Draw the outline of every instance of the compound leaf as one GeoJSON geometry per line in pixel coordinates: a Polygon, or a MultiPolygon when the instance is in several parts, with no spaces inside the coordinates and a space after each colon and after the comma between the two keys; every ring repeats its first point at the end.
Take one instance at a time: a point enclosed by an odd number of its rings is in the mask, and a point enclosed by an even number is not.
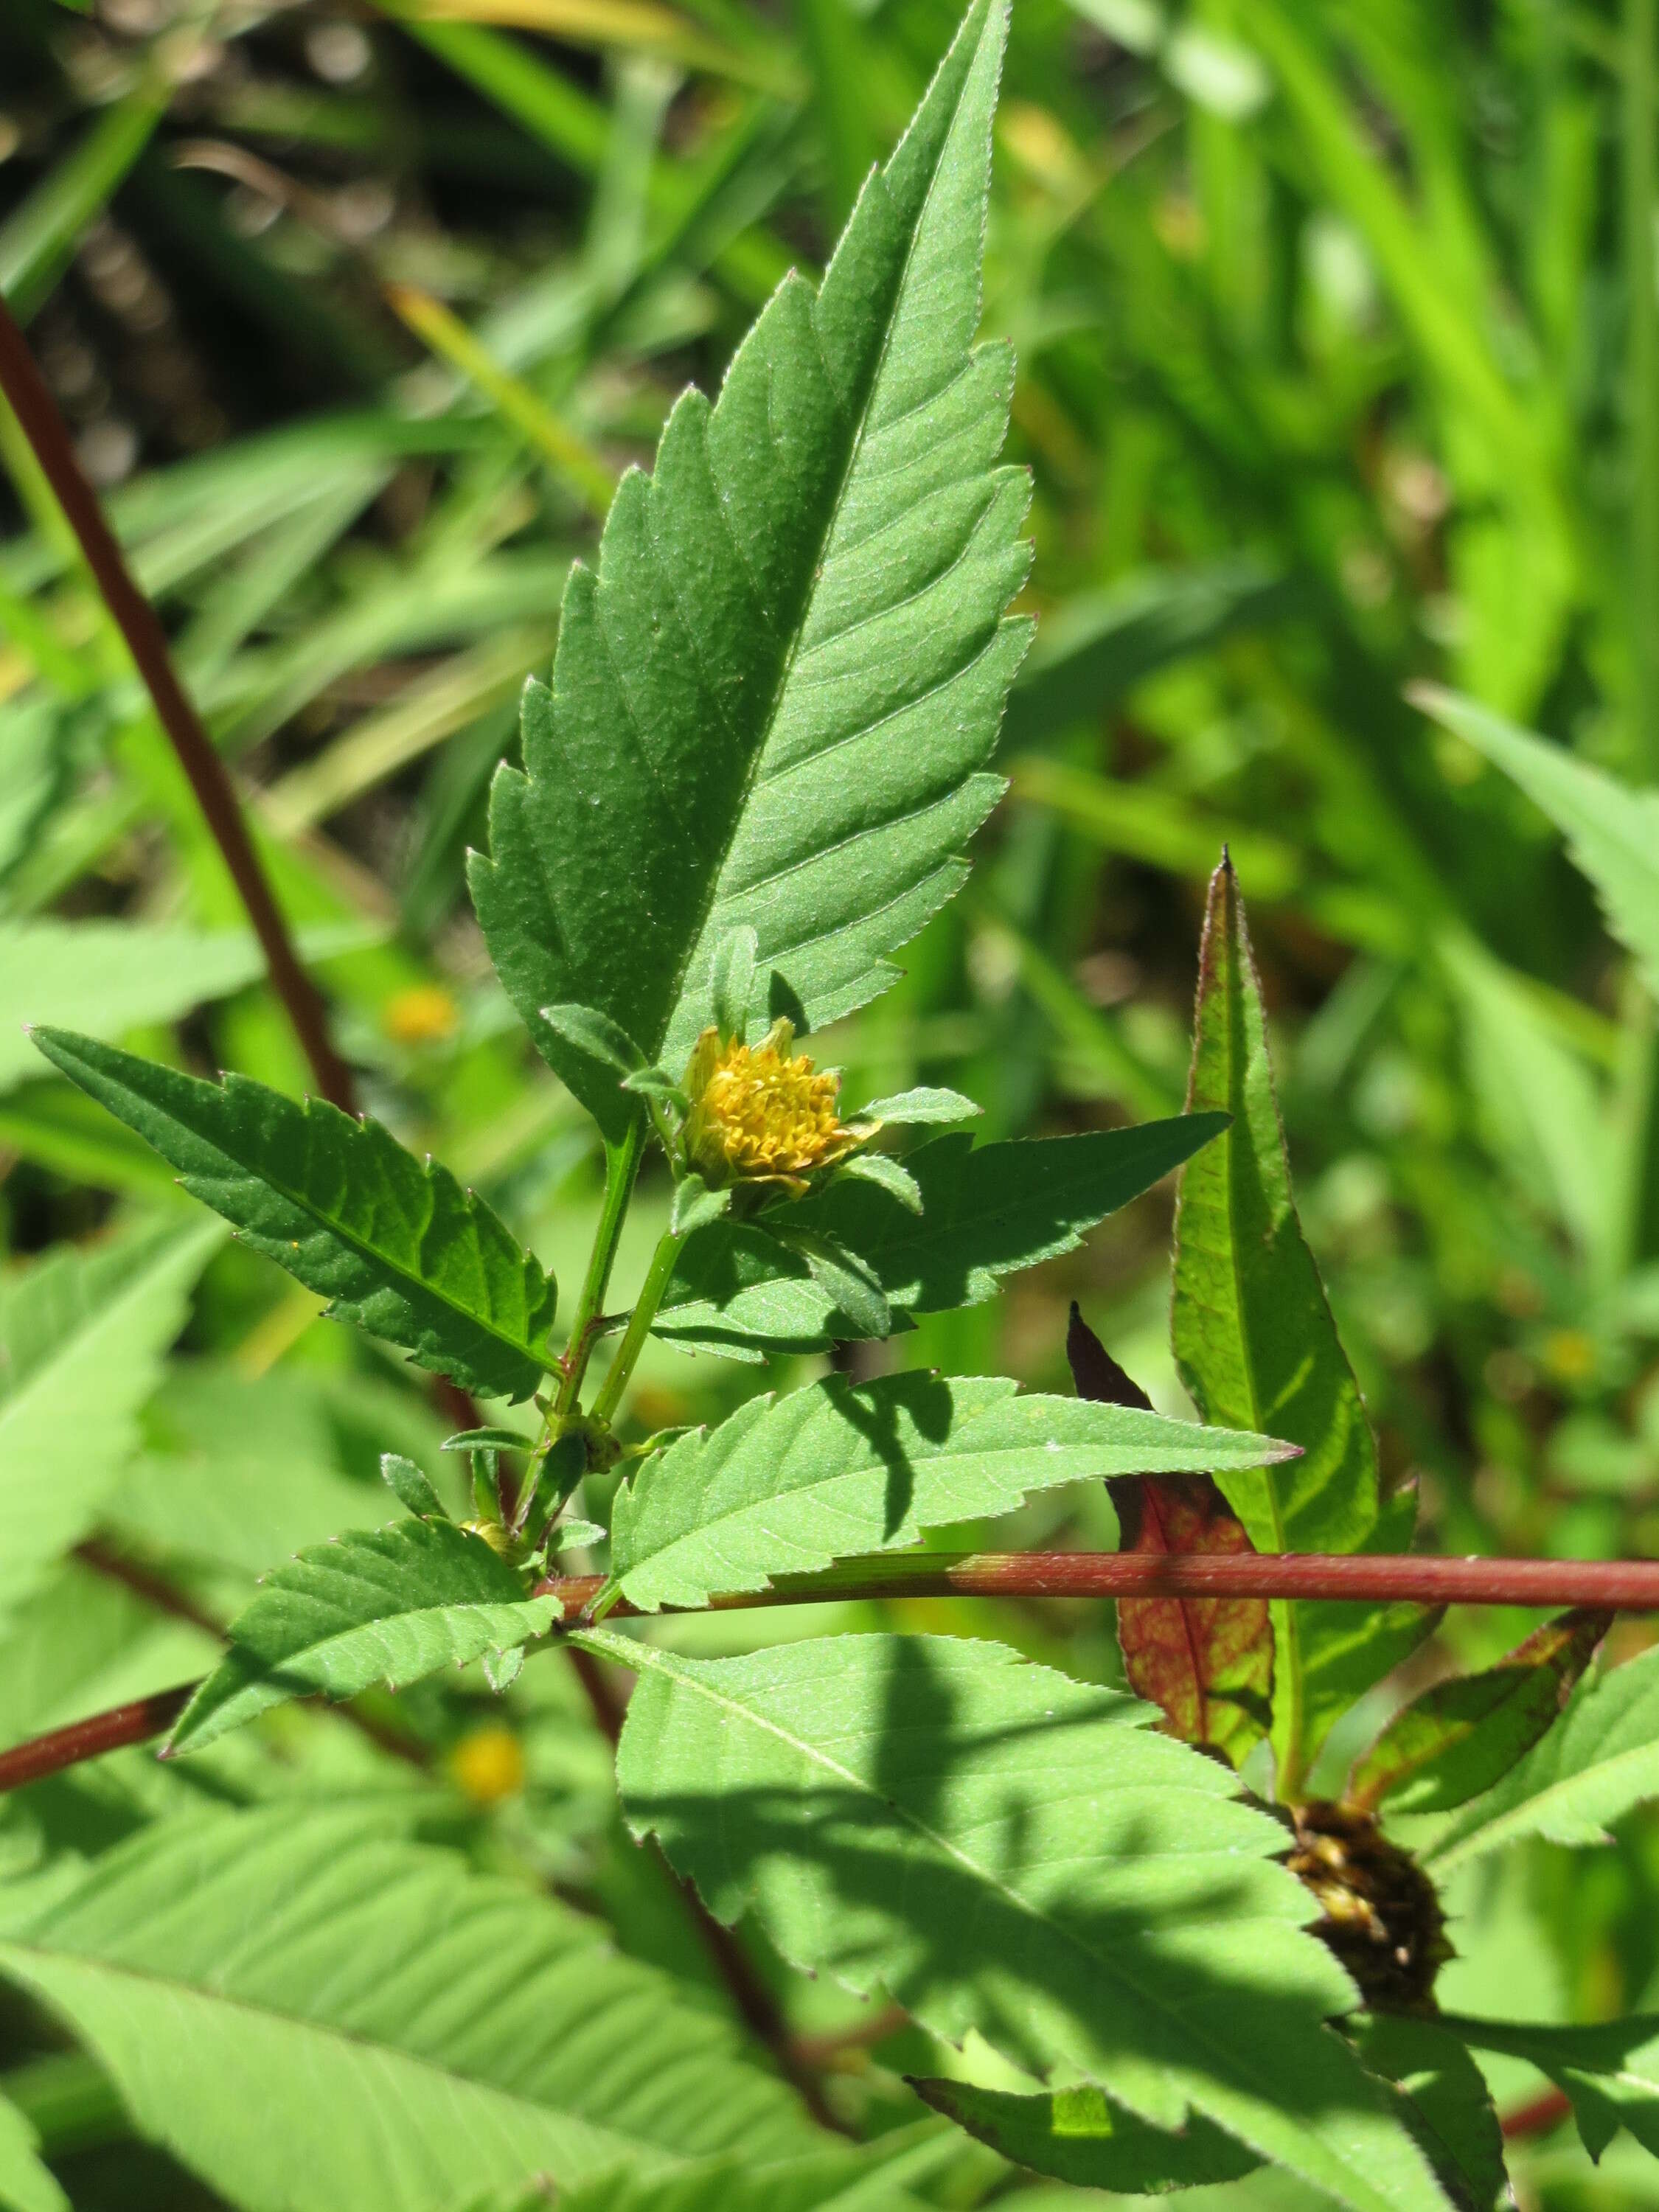
{"type": "Polygon", "coordinates": [[[782,2086],[739,2062],[726,2027],[678,2002],[665,1978],[613,1954],[586,1918],[517,1883],[475,1875],[453,1855],[367,1832],[361,1815],[288,1804],[252,1813],[201,1809],[154,1826],[105,1856],[67,1896],[5,1926],[0,1971],[68,2023],[113,2081],[137,2127],[247,2212],[435,2212],[541,2171],[562,2186],[632,2163],[649,2167],[741,2149],[758,2160],[809,2150],[814,2139],[782,2086]]]}
{"type": "MultiPolygon", "coordinates": [[[[1364,1408],[1297,1216],[1267,1053],[1264,1014],[1236,877],[1225,859],[1212,880],[1201,956],[1188,1109],[1222,1109],[1233,1117],[1226,1133],[1184,1170],[1178,1202],[1171,1334],[1182,1378],[1205,1419],[1242,1428],[1270,1429],[1304,1446],[1305,1456],[1273,1475],[1219,1474],[1219,1486],[1260,1552],[1404,1549],[1415,1507],[1409,1497],[1385,1508],[1380,1500],[1376,1450],[1364,1408]]],[[[1357,1695],[1403,1655],[1425,1617],[1419,1610],[1273,1601],[1273,1737],[1281,1796],[1293,1793],[1330,1724],[1357,1695]]]]}
{"type": "Polygon", "coordinates": [[[33,1264],[0,1286],[0,1615],[40,1585],[53,1564],[89,1530],[139,1443],[137,1416],[161,1379],[163,1358],[185,1323],[191,1286],[224,1234],[216,1224],[191,1224],[185,1231],[144,1229],[89,1253],[67,1249],[33,1264]]]}
{"type": "Polygon", "coordinates": [[[756,933],[751,1028],[781,1012],[814,1027],[865,1002],[894,978],[888,955],[914,935],[963,879],[961,849],[1001,789],[984,768],[1030,626],[1002,618],[1029,563],[1019,531],[1029,495],[1023,471],[993,466],[1005,434],[1013,368],[1006,345],[975,348],[991,128],[1006,27],[1005,0],[975,0],[901,144],[866,184],[817,293],[787,276],[737,353],[715,405],[688,392],[669,416],[653,473],[625,477],[606,521],[597,572],[574,568],[565,596],[550,689],[532,682],[525,693],[523,772],[503,767],[491,793],[489,856],[472,861],[474,903],[501,980],[545,1056],[615,1139],[639,1108],[539,1018],[543,1006],[574,1000],[601,1011],[672,1073],[713,1014],[711,957],[741,927],[756,933]]]}
{"type": "Polygon", "coordinates": [[[615,1502],[611,1567],[625,1596],[644,1609],[704,1603],[714,1592],[760,1589],[772,1577],[913,1544],[923,1529],[1008,1512],[1029,1492],[1115,1470],[1260,1465],[1263,1439],[1211,1431],[1146,1412],[1033,1394],[1021,1396],[1012,1381],[908,1372],[855,1388],[836,1377],[775,1399],[769,1395],[750,1401],[714,1431],[684,1435],[647,1463],[615,1502]]]}
{"type": "Polygon", "coordinates": [[[1597,2160],[1622,2125],[1648,2152],[1659,2156],[1659,2014],[1637,2015],[1595,2025],[1565,2026],[1501,2023],[1455,2015],[1445,2016],[1444,2027],[1474,2047],[1527,2060],[1549,2076],[1571,2100],[1579,2133],[1591,2157],[1597,2160]]]}
{"type": "Polygon", "coordinates": [[[1285,1842],[1279,1822],[1239,1801],[1237,1779],[1224,1765],[1146,1727],[1151,1709],[1118,1693],[1079,1683],[992,1643],[933,1637],[842,1636],[700,1662],[603,1632],[584,1632],[583,1643],[640,1673],[617,1756],[624,1812],[636,1832],[652,1832],[722,1921],[750,1911],[786,1958],[868,1996],[881,1988],[933,2033],[958,2043],[971,2027],[1028,2073],[1090,2081],[1151,2125],[1175,2130],[1193,2110],[1356,2212],[1443,2207],[1445,2201],[1390,2099],[1325,2021],[1353,2002],[1346,1977],[1305,1929],[1313,1900],[1275,1859],[1285,1842]]]}
{"type": "MultiPolygon", "coordinates": [[[[967,1133],[936,1139],[905,1156],[904,1164],[920,1194],[921,1210],[879,1184],[839,1178],[785,1209],[789,1226],[827,1235],[866,1261],[879,1280],[890,1308],[901,1314],[946,1310],[992,1297],[1002,1275],[1077,1248],[1085,1231],[1159,1180],[1226,1126],[1224,1116],[1198,1114],[1120,1130],[975,1146],[967,1133]]],[[[726,1221],[690,1239],[681,1256],[659,1318],[658,1333],[686,1343],[752,1356],[813,1349],[861,1333],[812,1275],[807,1261],[755,1224],[726,1221]]]]}
{"type": "Polygon", "coordinates": [[[531,1394],[546,1367],[544,1346],[557,1302],[554,1280],[520,1247],[495,1213],[437,1163],[421,1163],[374,1120],[355,1121],[324,1100],[299,1103],[247,1078],[230,1073],[219,1086],[74,1034],[43,1028],[32,1033],[41,1051],[74,1081],[137,1133],[179,1170],[183,1188],[230,1220],[241,1239],[332,1302],[329,1310],[401,1346],[419,1364],[447,1375],[467,1389],[517,1399],[531,1394]]]}
{"type": "Polygon", "coordinates": [[[230,1650],[180,1717],[168,1746],[173,1753],[197,1750],[275,1704],[319,1692],[333,1699],[345,1699],[379,1682],[395,1688],[446,1667],[511,1650],[548,1629],[561,1611],[556,1598],[526,1596],[523,1578],[481,1538],[445,1520],[408,1519],[376,1532],[356,1532],[307,1550],[274,1571],[229,1630],[230,1650]]]}
{"type": "Polygon", "coordinates": [[[1612,1620],[1609,1613],[1586,1608],[1569,1613],[1536,1630],[1493,1668],[1436,1684],[1396,1715],[1350,1772],[1347,1799],[1370,1809],[1387,1802],[1399,1813],[1450,1810],[1492,1786],[1550,1729],[1612,1620]]]}

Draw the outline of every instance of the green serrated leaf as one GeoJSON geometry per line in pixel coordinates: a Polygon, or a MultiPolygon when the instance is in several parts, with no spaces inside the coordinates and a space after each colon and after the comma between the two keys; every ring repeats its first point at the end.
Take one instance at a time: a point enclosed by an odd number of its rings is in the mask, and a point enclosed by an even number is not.
{"type": "Polygon", "coordinates": [[[1582,2140],[1593,2160],[1598,2159],[1622,2125],[1649,2152],[1659,2157],[1659,2015],[1640,2014],[1598,2025],[1574,2026],[1499,2022],[1446,2014],[1444,2028],[1476,2049],[1503,2053],[1528,2061],[1543,2071],[1569,2098],[1582,2140]]]}
{"type": "Polygon", "coordinates": [[[905,1167],[890,1156],[872,1152],[854,1154],[837,1170],[839,1174],[876,1184],[884,1189],[910,1212],[919,1215],[925,1210],[921,1186],[905,1167]]]}
{"type": "Polygon", "coordinates": [[[696,1230],[711,1225],[726,1213],[731,1206],[732,1194],[729,1188],[712,1192],[701,1176],[692,1173],[680,1181],[675,1187],[670,1213],[670,1231],[676,1236],[688,1236],[696,1230]]]}
{"type": "Polygon", "coordinates": [[[1346,1977],[1304,1929],[1312,1900],[1276,1860],[1285,1844],[1279,1824],[1239,1802],[1237,1779],[1220,1764],[1149,1729],[1146,1705],[1034,1665],[989,1642],[927,1637],[842,1636],[701,1662],[602,1632],[581,1632],[580,1642],[640,1673],[618,1751],[618,1781],[630,1826],[652,1832],[722,1921],[751,1911],[785,1958],[866,1995],[883,1989],[931,2032],[958,2042],[971,2027],[1026,2072],[1090,2081],[1151,2125],[1175,2130],[1194,2111],[1355,2212],[1443,2212],[1446,2201],[1384,2090],[1325,2023],[1353,2001],[1346,1977]]]}
{"type": "Polygon", "coordinates": [[[1425,1813],[1455,1808],[1498,1783],[1551,1728],[1611,1622],[1611,1613],[1585,1609],[1567,1613],[1534,1632],[1493,1668],[1437,1684],[1399,1712],[1350,1771],[1346,1798],[1370,1809],[1386,1802],[1398,1813],[1425,1813]]]}
{"type": "Polygon", "coordinates": [[[187,1316],[190,1291],[224,1234],[216,1224],[193,1224],[185,1231],[143,1229],[93,1251],[63,1250],[16,1274],[0,1286],[0,1617],[38,1587],[56,1561],[89,1530],[139,1443],[137,1416],[161,1380],[163,1358],[187,1316]]]}
{"type": "Polygon", "coordinates": [[[879,1279],[869,1263],[833,1236],[790,1221],[786,1231],[781,1223],[772,1233],[790,1251],[804,1260],[812,1282],[834,1312],[845,1317],[851,1335],[868,1339],[883,1339],[893,1331],[892,1311],[879,1279]]]}
{"type": "Polygon", "coordinates": [[[395,1689],[451,1664],[459,1666],[543,1634],[560,1615],[556,1598],[526,1596],[525,1579],[481,1538],[443,1520],[410,1519],[376,1532],[351,1534],[309,1550],[270,1572],[251,1603],[230,1626],[228,1655],[193,1697],[169,1739],[170,1754],[195,1751],[276,1704],[308,1694],[343,1700],[380,1682],[395,1689]]]}
{"type": "Polygon", "coordinates": [[[539,1018],[548,1030],[583,1059],[623,1076],[631,1076],[645,1066],[647,1056],[629,1034],[603,1012],[583,1004],[564,1003],[545,1006],[539,1010],[539,1018]]]}
{"type": "Polygon", "coordinates": [[[1023,472],[993,466],[1005,433],[1012,366],[1006,346],[974,349],[991,130],[1006,19],[1002,0],[976,0],[898,149],[866,184],[817,296],[799,276],[787,277],[732,361],[716,405],[689,392],[669,416],[653,473],[625,476],[607,520],[596,573],[572,570],[550,689],[532,683],[525,694],[523,774],[503,768],[491,793],[491,854],[471,863],[473,897],[498,973],[545,1055],[616,1140],[630,1109],[538,1015],[549,1003],[579,999],[618,1022],[652,1059],[678,1067],[712,1017],[710,959],[737,927],[754,928],[759,963],[750,1024],[785,1013],[813,1028],[865,1002],[894,978],[887,959],[961,883],[961,850],[1001,787],[983,769],[1030,626],[1001,619],[1029,562],[1019,532],[1029,495],[1023,472]]]}
{"type": "Polygon", "coordinates": [[[70,2212],[70,2202],[52,2173],[39,2157],[39,2141],[34,2129],[16,2106],[0,2095],[0,2206],[6,2212],[70,2212]]]}
{"type": "Polygon", "coordinates": [[[667,1978],[617,1954],[590,1920],[514,1881],[479,1876],[453,1855],[387,1838],[352,1812],[308,1810],[292,1802],[252,1814],[201,1808],[109,1851],[62,1900],[5,1928],[0,1972],[61,2018],[111,2075],[140,2135],[165,2147],[226,2200],[252,2212],[434,2212],[540,2172],[562,2187],[636,2164],[649,2168],[741,2150],[759,2162],[811,2149],[814,2138],[784,2086],[738,2060],[726,2027],[679,2002],[667,1978]]]}
{"type": "Polygon", "coordinates": [[[382,1478],[410,1513],[416,1517],[429,1519],[449,1519],[447,1510],[422,1469],[402,1454],[383,1453],[380,1463],[382,1478]]]}
{"type": "Polygon", "coordinates": [[[1161,1473],[1260,1463],[1265,1440],[1210,1431],[1134,1409],[1033,1394],[1021,1396],[1012,1381],[905,1373],[855,1388],[836,1377],[777,1398],[752,1399],[712,1432],[693,1431],[648,1462],[617,1496],[612,1516],[612,1572],[629,1600],[647,1612],[665,1604],[700,1605],[716,1591],[759,1589],[773,1577],[913,1544],[923,1530],[1011,1511],[1029,1492],[1118,1472],[1161,1473]]]}
{"type": "Polygon", "coordinates": [[[297,1103],[246,1078],[231,1074],[218,1086],[70,1033],[41,1028],[32,1034],[45,1055],[179,1169],[184,1188],[231,1221],[242,1240],[332,1302],[329,1310],[399,1345],[420,1364],[447,1375],[467,1389],[516,1399],[530,1395],[548,1367],[544,1342],[556,1308],[556,1285],[481,1200],[464,1190],[439,1163],[420,1163],[372,1119],[357,1122],[323,1100],[297,1103]]]}
{"type": "Polygon", "coordinates": [[[987,2089],[960,2081],[912,2079],[911,2086],[927,2103],[1018,2166],[1078,2186],[1128,2195],[1154,2195],[1237,2179],[1257,2168],[1262,2160],[1232,2136],[1195,2114],[1178,2131],[1156,2128],[1113,2103],[1097,2088],[1081,2087],[1036,2094],[987,2089]]]}
{"type": "Polygon", "coordinates": [[[876,1099],[859,1109],[855,1120],[874,1120],[890,1125],[951,1123],[976,1116],[984,1110],[975,1101],[950,1089],[923,1086],[876,1099]]]}
{"type": "MultiPolygon", "coordinates": [[[[967,1133],[936,1139],[908,1154],[904,1164],[922,1196],[922,1218],[890,1191],[838,1177],[787,1208],[789,1224],[824,1232],[865,1261],[878,1279],[890,1307],[901,1313],[947,1310],[994,1297],[1001,1275],[1075,1249],[1087,1229],[1159,1180],[1226,1126],[1224,1115],[1200,1115],[1108,1132],[975,1146],[967,1133]]],[[[656,1326],[659,1334],[739,1353],[811,1350],[855,1333],[811,1277],[808,1265],[756,1224],[726,1223],[690,1242],[679,1260],[656,1326]]]]}
{"type": "Polygon", "coordinates": [[[1353,2022],[1352,2037],[1367,2066],[1401,2088],[1416,2137],[1452,2201],[1466,2212],[1497,2212],[1511,2204],[1500,2126],[1485,2078],[1460,2038],[1435,2019],[1375,2013],[1353,2022]]]}
{"type": "Polygon", "coordinates": [[[758,942],[755,928],[745,924],[733,929],[714,950],[710,967],[709,998],[715,1026],[724,1040],[747,1036],[749,1011],[753,994],[758,942]]]}
{"type": "Polygon", "coordinates": [[[1565,836],[1572,859],[1595,887],[1612,931],[1641,963],[1650,989],[1659,994],[1659,792],[1632,789],[1557,744],[1509,724],[1472,701],[1432,686],[1414,687],[1413,701],[1511,778],[1565,836]]]}
{"type": "MultiPolygon", "coordinates": [[[[1178,1202],[1171,1335],[1182,1380],[1206,1419],[1239,1428],[1271,1429],[1303,1446],[1306,1455],[1276,1475],[1218,1474],[1219,1486],[1259,1552],[1405,1549],[1415,1510],[1409,1493],[1386,1508],[1380,1500],[1376,1450],[1365,1411],[1297,1218],[1267,1052],[1265,1019],[1237,880],[1225,860],[1212,879],[1203,940],[1188,1108],[1230,1114],[1228,1133],[1184,1169],[1178,1202]]],[[[1273,1743],[1280,1796],[1293,1796],[1333,1721],[1399,1657],[1403,1626],[1382,1608],[1274,1601],[1273,1743]]]]}
{"type": "Polygon", "coordinates": [[[1560,1844],[1582,1847],[1607,1842],[1608,1825],[1659,1794],[1659,1649],[1651,1649],[1601,1676],[1582,1683],[1559,1723],[1494,1786],[1436,1831],[1419,1854],[1441,1879],[1451,1869],[1527,1835],[1539,1835],[1560,1844]]]}

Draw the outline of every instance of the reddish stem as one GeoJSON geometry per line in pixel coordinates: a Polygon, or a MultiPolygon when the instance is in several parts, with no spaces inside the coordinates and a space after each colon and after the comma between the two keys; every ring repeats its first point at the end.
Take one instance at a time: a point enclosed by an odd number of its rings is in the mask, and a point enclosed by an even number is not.
{"type": "Polygon", "coordinates": [[[1514,2141],[1550,2133],[1571,2116],[1572,2106],[1565,2092],[1553,2087],[1501,2117],[1501,2132],[1505,2141],[1514,2141]]]}
{"type": "Polygon", "coordinates": [[[353,1075],[330,1041],[323,1000],[299,959],[252,841],[229,774],[174,671],[165,632],[154,609],[136,584],[76,453],[70,434],[16,321],[0,297],[0,385],[83,552],[88,568],[123,637],[228,868],[265,957],[271,983],[286,1010],[321,1094],[347,1112],[356,1111],[353,1075]]]}
{"type": "MultiPolygon", "coordinates": [[[[766,1589],[714,1596],[712,1610],[755,1609],[778,1605],[905,1597],[985,1596],[1036,1598],[1195,1597],[1232,1595],[1439,1604],[1461,1603],[1560,1608],[1583,1604],[1624,1611],[1659,1611],[1659,1562],[1604,1562],[1389,1555],[1255,1554],[1171,1555],[1070,1553],[955,1554],[939,1553],[849,1563],[816,1575],[783,1577],[766,1589]]],[[[166,1729],[196,1685],[161,1694],[174,1703],[147,1719],[151,1700],[118,1709],[0,1754],[0,1793],[87,1758],[146,1740],[166,1729]]],[[[556,1596],[572,1622],[599,1596],[603,1577],[549,1577],[536,1593],[556,1596]]],[[[613,1610],[619,1618],[637,1610],[623,1600],[613,1610]]]]}

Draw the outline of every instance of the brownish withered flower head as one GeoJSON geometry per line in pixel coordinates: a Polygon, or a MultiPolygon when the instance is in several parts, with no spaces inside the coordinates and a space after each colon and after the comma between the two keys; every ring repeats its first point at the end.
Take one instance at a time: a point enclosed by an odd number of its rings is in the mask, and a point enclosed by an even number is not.
{"type": "Polygon", "coordinates": [[[702,1031],[690,1059],[684,1085],[691,1106],[684,1133],[689,1163],[713,1189],[737,1182],[777,1182],[798,1195],[805,1191],[808,1175],[841,1162],[873,1131],[873,1125],[846,1126],[838,1119],[839,1075],[815,1069],[810,1056],[792,1054],[793,1025],[780,1018],[760,1044],[752,1048],[738,1039],[725,1043],[713,1027],[702,1031]]]}
{"type": "Polygon", "coordinates": [[[1374,1816],[1352,1806],[1316,1800],[1293,1808],[1297,1845],[1286,1863],[1318,1899],[1324,1916],[1314,1929],[1349,1970],[1369,2006],[1377,2011],[1432,2014],[1434,1983],[1439,1969],[1453,1954],[1434,1886],[1409,1855],[1382,1836],[1374,1816]]]}

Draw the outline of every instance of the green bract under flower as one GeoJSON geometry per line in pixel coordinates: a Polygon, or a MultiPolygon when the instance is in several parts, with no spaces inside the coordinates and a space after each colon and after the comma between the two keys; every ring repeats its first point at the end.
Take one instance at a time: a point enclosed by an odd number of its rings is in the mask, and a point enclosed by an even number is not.
{"type": "Polygon", "coordinates": [[[818,1071],[806,1054],[793,1054],[793,1029],[789,1020],[779,1019],[759,1045],[751,1048],[740,1040],[726,1042],[713,1026],[702,1032],[689,1064],[684,1087],[691,1103],[684,1136],[688,1163],[714,1189],[738,1182],[779,1183],[799,1195],[812,1172],[837,1164],[874,1132],[875,1124],[843,1125],[838,1115],[840,1076],[833,1071],[818,1071]]]}

